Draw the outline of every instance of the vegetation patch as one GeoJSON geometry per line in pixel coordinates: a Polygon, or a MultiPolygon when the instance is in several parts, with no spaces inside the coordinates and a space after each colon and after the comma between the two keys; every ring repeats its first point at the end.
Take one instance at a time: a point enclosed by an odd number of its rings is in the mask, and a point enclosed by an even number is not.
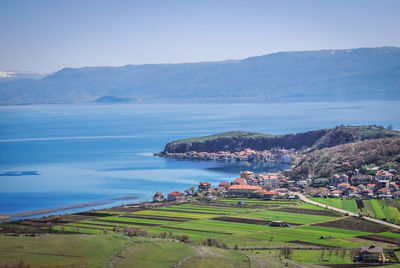
{"type": "Polygon", "coordinates": [[[307,214],[314,215],[329,216],[333,217],[340,216],[340,214],[339,213],[328,210],[321,210],[311,209],[292,207],[286,207],[282,208],[276,209],[273,210],[280,211],[294,213],[307,214]]]}
{"type": "Polygon", "coordinates": [[[380,224],[364,220],[359,218],[353,217],[348,217],[344,218],[341,218],[341,219],[324,222],[315,224],[312,225],[315,226],[319,226],[337,228],[351,230],[377,233],[384,232],[390,230],[391,228],[380,224]]]}
{"type": "Polygon", "coordinates": [[[389,237],[380,235],[370,234],[371,235],[356,236],[359,238],[375,241],[383,242],[387,243],[396,244],[400,245],[400,238],[393,237],[389,237]]]}

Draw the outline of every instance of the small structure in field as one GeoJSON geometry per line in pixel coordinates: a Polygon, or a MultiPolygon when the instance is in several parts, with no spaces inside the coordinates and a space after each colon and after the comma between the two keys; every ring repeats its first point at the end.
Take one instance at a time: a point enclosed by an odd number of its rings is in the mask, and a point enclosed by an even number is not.
{"type": "Polygon", "coordinates": [[[383,250],[384,249],[380,246],[373,245],[369,246],[365,246],[361,247],[360,258],[360,259],[362,262],[371,263],[382,263],[386,261],[383,250]]]}

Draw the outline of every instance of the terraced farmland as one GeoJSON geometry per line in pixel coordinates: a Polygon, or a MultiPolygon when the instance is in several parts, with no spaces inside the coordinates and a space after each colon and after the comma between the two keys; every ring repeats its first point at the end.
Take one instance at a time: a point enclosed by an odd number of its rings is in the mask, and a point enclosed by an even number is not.
{"type": "MultiPolygon", "coordinates": [[[[268,256],[270,262],[283,260],[279,250],[282,247],[289,247],[294,249],[291,256],[292,261],[334,263],[342,264],[350,263],[353,250],[369,243],[374,243],[387,247],[400,241],[399,234],[388,228],[372,224],[352,217],[348,217],[296,200],[269,201],[244,199],[244,204],[238,205],[238,199],[223,199],[218,201],[169,204],[157,204],[149,208],[130,206],[92,212],[69,215],[53,216],[48,218],[11,222],[0,225],[0,233],[31,233],[41,234],[50,233],[52,238],[57,236],[60,241],[64,238],[80,236],[99,239],[108,238],[120,249],[104,253],[109,257],[101,259],[103,263],[112,263],[116,267],[122,267],[128,263],[136,262],[137,266],[144,265],[151,267],[155,266],[151,252],[158,252],[159,267],[169,267],[183,260],[182,267],[207,265],[220,262],[220,267],[247,267],[263,261],[268,256]],[[141,231],[141,236],[129,238],[122,233],[129,228],[141,231]],[[202,245],[208,241],[217,244],[222,249],[215,249],[219,257],[202,245]],[[289,223],[292,227],[271,227],[269,222],[279,220],[289,223]],[[327,248],[345,250],[341,255],[335,255],[327,248]],[[310,251],[308,255],[316,258],[305,258],[304,250],[310,251]],[[250,250],[260,251],[257,255],[252,254],[250,250]],[[117,242],[113,239],[120,239],[124,242],[117,242]],[[135,252],[142,252],[140,258],[135,252]],[[178,240],[186,243],[176,244],[178,240]]],[[[24,253],[26,249],[16,248],[2,256],[0,263],[9,261],[20,252],[27,262],[36,264],[36,257],[24,253]]],[[[330,203],[353,209],[357,202],[343,202],[339,199],[326,199],[330,203]]],[[[365,205],[362,209],[371,211],[377,204],[383,213],[391,207],[383,207],[377,202],[372,202],[365,205]]],[[[96,261],[88,257],[81,262],[87,265],[96,261]]],[[[63,266],[64,261],[55,259],[51,264],[63,266]]],[[[11,237],[0,236],[0,244],[11,237]]],[[[33,237],[29,239],[40,241],[44,237],[33,237]]],[[[47,252],[53,252],[46,247],[47,252]]]]}
{"type": "Polygon", "coordinates": [[[352,199],[348,200],[344,200],[337,198],[311,198],[311,200],[324,204],[346,210],[356,213],[359,213],[367,216],[372,217],[379,219],[385,219],[389,222],[397,224],[400,224],[400,200],[378,200],[374,199],[364,200],[358,200],[352,199]]]}

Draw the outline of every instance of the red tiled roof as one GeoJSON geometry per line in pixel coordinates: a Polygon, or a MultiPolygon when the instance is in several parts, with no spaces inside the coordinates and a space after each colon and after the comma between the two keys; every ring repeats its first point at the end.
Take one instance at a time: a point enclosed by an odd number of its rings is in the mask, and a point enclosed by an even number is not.
{"type": "Polygon", "coordinates": [[[223,182],[219,183],[219,186],[230,186],[230,183],[228,182],[223,182]]]}
{"type": "Polygon", "coordinates": [[[341,183],[337,186],[345,186],[349,187],[350,185],[347,183],[341,183]]]}
{"type": "Polygon", "coordinates": [[[211,184],[208,182],[199,182],[198,185],[201,186],[199,185],[208,186],[211,184]]]}
{"type": "Polygon", "coordinates": [[[171,196],[169,195],[174,196],[184,195],[184,193],[177,191],[175,191],[170,193],[167,195],[171,196]]]}
{"type": "Polygon", "coordinates": [[[259,186],[251,185],[239,184],[235,184],[237,185],[233,185],[228,188],[229,189],[243,189],[254,190],[263,189],[259,186]]]}
{"type": "Polygon", "coordinates": [[[343,192],[339,190],[335,190],[330,193],[335,194],[340,194],[343,192]]]}
{"type": "Polygon", "coordinates": [[[163,194],[161,192],[157,192],[154,196],[161,196],[163,194]]]}
{"type": "Polygon", "coordinates": [[[239,184],[246,184],[246,182],[244,178],[236,178],[234,181],[234,183],[239,184]]]}
{"type": "Polygon", "coordinates": [[[390,190],[386,188],[382,188],[377,191],[379,192],[390,192],[390,190]]]}
{"type": "Polygon", "coordinates": [[[376,172],[376,176],[381,176],[382,175],[389,176],[393,176],[393,174],[387,171],[383,170],[380,170],[376,172]]]}

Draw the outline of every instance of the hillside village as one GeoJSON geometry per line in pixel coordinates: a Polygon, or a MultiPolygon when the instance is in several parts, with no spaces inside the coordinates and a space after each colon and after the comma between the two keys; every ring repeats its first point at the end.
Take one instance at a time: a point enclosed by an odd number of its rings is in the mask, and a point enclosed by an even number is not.
{"type": "Polygon", "coordinates": [[[209,200],[214,200],[217,196],[228,197],[245,197],[260,198],[265,200],[269,200],[282,198],[293,199],[298,198],[296,192],[302,193],[314,197],[338,197],[344,199],[354,198],[383,199],[400,199],[400,176],[394,168],[387,171],[382,169],[376,170],[375,176],[362,174],[356,169],[350,172],[339,174],[335,174],[329,178],[307,178],[303,180],[292,180],[290,177],[291,170],[286,170],[282,173],[276,173],[256,174],[250,171],[242,171],[239,178],[234,179],[232,182],[220,182],[218,186],[213,186],[208,182],[199,182],[197,191],[186,190],[185,193],[177,191],[168,194],[166,199],[161,193],[156,193],[153,198],[154,202],[183,200],[192,196],[209,200]]]}

